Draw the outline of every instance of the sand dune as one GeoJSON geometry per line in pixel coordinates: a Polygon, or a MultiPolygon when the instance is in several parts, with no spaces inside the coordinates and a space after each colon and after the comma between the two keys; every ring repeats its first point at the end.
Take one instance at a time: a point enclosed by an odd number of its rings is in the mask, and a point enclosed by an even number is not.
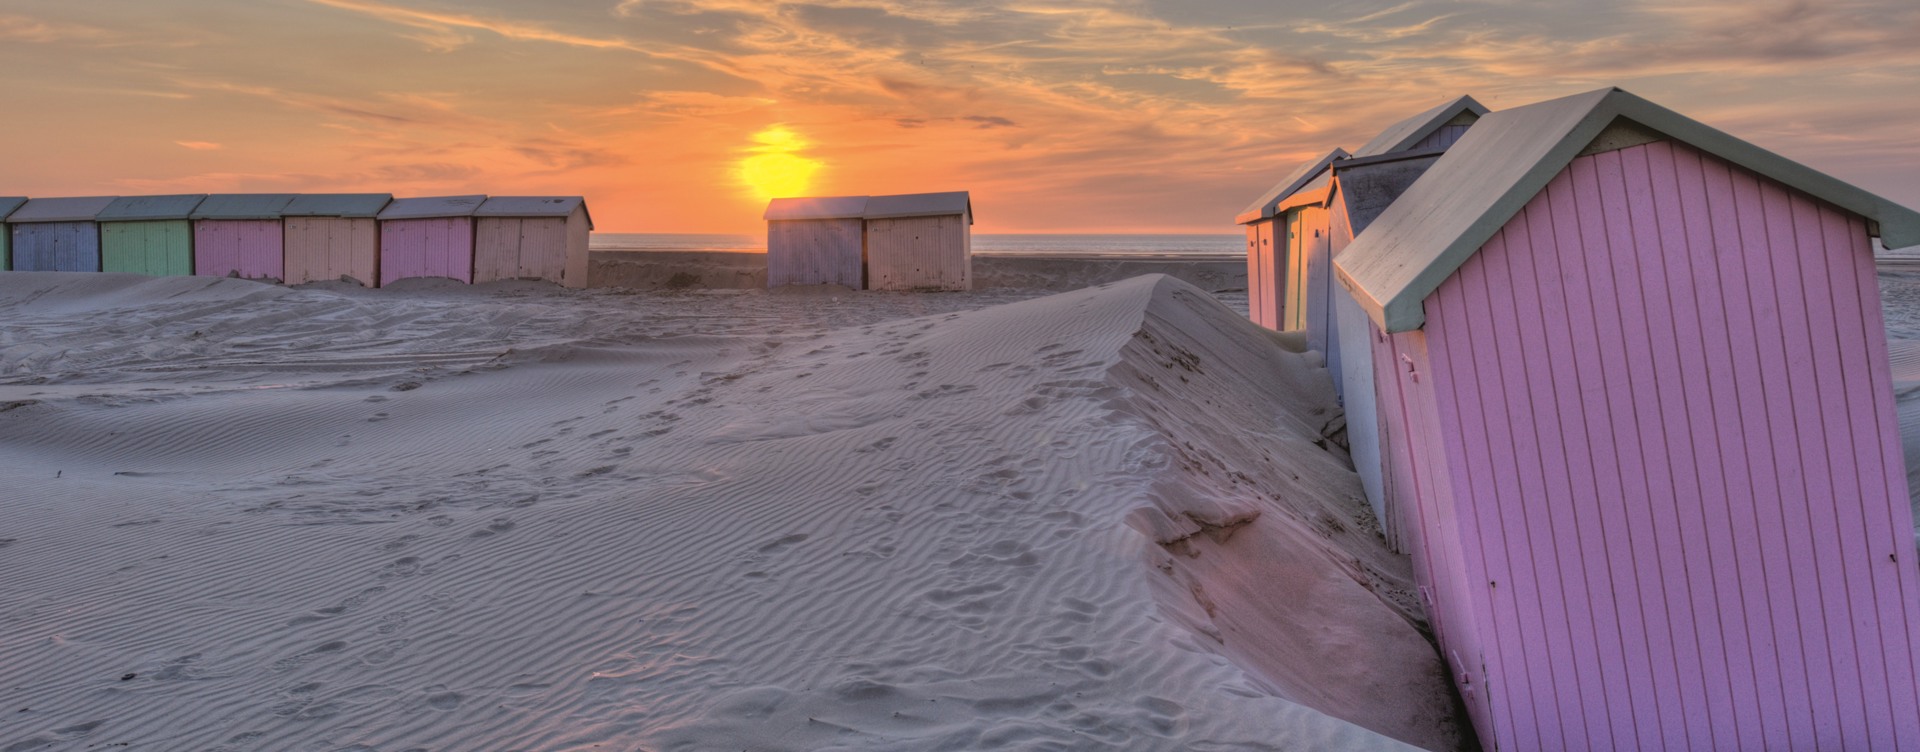
{"type": "Polygon", "coordinates": [[[1408,569],[1382,549],[1337,449],[1317,440],[1332,418],[1317,363],[1190,286],[1158,275],[1061,295],[903,295],[810,291],[635,296],[528,285],[279,288],[221,279],[11,273],[0,287],[0,480],[12,501],[1,507],[0,750],[129,743],[149,749],[1362,749],[1455,744],[1442,669],[1407,608],[1408,569]]]}

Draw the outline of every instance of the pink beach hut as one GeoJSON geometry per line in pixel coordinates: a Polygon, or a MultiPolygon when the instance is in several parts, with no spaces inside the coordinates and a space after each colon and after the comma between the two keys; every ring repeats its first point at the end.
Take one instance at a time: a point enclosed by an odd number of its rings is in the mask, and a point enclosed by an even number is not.
{"type": "Polygon", "coordinates": [[[193,274],[201,276],[234,276],[250,279],[268,279],[276,281],[285,279],[282,210],[295,198],[295,194],[214,194],[206,197],[191,214],[193,225],[193,274]]]}
{"type": "Polygon", "coordinates": [[[1369,320],[1390,507],[1405,518],[1422,599],[1482,742],[1503,749],[1920,749],[1920,578],[1872,251],[1875,234],[1891,249],[1920,244],[1920,215],[1615,88],[1488,114],[1335,258],[1335,269],[1369,320]]]}
{"type": "Polygon", "coordinates": [[[495,196],[487,199],[476,212],[474,282],[514,279],[542,279],[575,288],[587,287],[589,244],[592,221],[583,197],[495,196]]]}
{"type": "Polygon", "coordinates": [[[487,198],[483,195],[396,199],[379,213],[381,238],[380,285],[384,286],[399,279],[414,277],[445,277],[469,283],[474,282],[474,214],[487,198]]]}
{"type": "Polygon", "coordinates": [[[331,280],[350,280],[365,286],[377,285],[380,250],[380,241],[376,218],[392,199],[390,194],[309,194],[298,196],[283,210],[285,247],[286,284],[295,284],[331,280]]]}

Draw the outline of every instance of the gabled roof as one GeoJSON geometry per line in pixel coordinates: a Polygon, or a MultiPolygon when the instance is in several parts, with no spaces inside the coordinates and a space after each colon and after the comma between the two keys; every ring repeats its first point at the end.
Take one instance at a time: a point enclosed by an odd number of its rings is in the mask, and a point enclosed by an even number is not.
{"type": "Polygon", "coordinates": [[[770,221],[842,219],[862,218],[870,197],[864,196],[837,196],[826,197],[775,198],[770,201],[762,219],[770,221]]]}
{"type": "Polygon", "coordinates": [[[1621,90],[1609,88],[1489,114],[1478,123],[1334,260],[1338,276],[1376,323],[1389,333],[1416,329],[1424,324],[1423,301],[1463,264],[1616,119],[1624,119],[1879,223],[1883,244],[1890,249],[1920,244],[1920,214],[1621,90]]]}
{"type": "Polygon", "coordinates": [[[1475,118],[1485,115],[1490,111],[1471,97],[1463,96],[1418,114],[1392,125],[1369,141],[1353,154],[1357,158],[1375,156],[1408,149],[1439,129],[1457,119],[1475,118]]]}
{"type": "Polygon", "coordinates": [[[1275,216],[1277,205],[1324,171],[1334,160],[1347,158],[1350,154],[1342,149],[1337,148],[1315,160],[1302,164],[1245,209],[1235,219],[1236,224],[1247,224],[1275,216]]]}
{"type": "Polygon", "coordinates": [[[374,218],[392,201],[392,194],[378,193],[374,194],[303,194],[296,197],[282,210],[282,216],[360,218],[374,218]]]}
{"type": "Polygon", "coordinates": [[[486,201],[486,195],[452,196],[396,199],[377,215],[380,220],[470,217],[486,201]]]}
{"type": "Polygon", "coordinates": [[[1354,236],[1364,232],[1381,213],[1396,200],[1442,156],[1445,150],[1405,151],[1377,157],[1343,160],[1335,164],[1333,172],[1336,177],[1338,200],[1345,207],[1349,232],[1354,236]]]}
{"type": "Polygon", "coordinates": [[[1320,174],[1301,186],[1284,199],[1276,202],[1274,211],[1276,216],[1282,212],[1290,209],[1307,206],[1313,206],[1325,204],[1330,196],[1333,174],[1332,170],[1324,170],[1320,174]]]}
{"type": "Polygon", "coordinates": [[[24,197],[0,197],[0,221],[6,221],[7,217],[22,205],[26,203],[28,199],[24,197]]]}
{"type": "Polygon", "coordinates": [[[91,221],[118,197],[112,196],[92,197],[37,198],[28,200],[6,219],[10,223],[91,221]]]}
{"type": "Polygon", "coordinates": [[[214,194],[209,196],[192,212],[191,219],[198,220],[267,220],[280,218],[285,207],[295,198],[297,194],[214,194]]]}
{"type": "Polygon", "coordinates": [[[187,195],[134,196],[117,198],[96,216],[96,221],[130,221],[183,220],[188,219],[205,198],[206,194],[185,194],[187,195]]]}
{"type": "MultiPolygon", "coordinates": [[[[570,216],[574,210],[584,208],[584,198],[580,196],[494,196],[487,199],[475,212],[475,216],[484,217],[555,217],[564,218],[570,216]]],[[[590,212],[587,217],[588,227],[592,227],[590,212]]]]}
{"type": "Polygon", "coordinates": [[[867,219],[878,219],[929,216],[966,215],[972,224],[970,201],[968,191],[874,196],[868,199],[863,217],[867,219]]]}

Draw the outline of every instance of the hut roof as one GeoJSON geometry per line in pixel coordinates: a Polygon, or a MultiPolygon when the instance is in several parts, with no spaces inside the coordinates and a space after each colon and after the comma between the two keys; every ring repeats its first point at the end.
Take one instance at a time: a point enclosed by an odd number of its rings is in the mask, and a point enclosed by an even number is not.
{"type": "Polygon", "coordinates": [[[296,197],[281,212],[283,216],[359,218],[375,218],[392,200],[392,194],[378,193],[374,194],[303,194],[296,197]]]}
{"type": "Polygon", "coordinates": [[[1453,100],[1396,123],[1380,133],[1353,154],[1357,158],[1375,156],[1408,149],[1439,129],[1459,119],[1477,119],[1490,111],[1471,97],[1464,95],[1453,100]]]}
{"type": "Polygon", "coordinates": [[[378,216],[380,220],[462,217],[474,216],[475,211],[487,200],[485,195],[454,196],[394,199],[378,216]]]}
{"type": "Polygon", "coordinates": [[[1247,224],[1275,216],[1278,205],[1318,176],[1335,160],[1349,157],[1348,151],[1337,148],[1315,160],[1302,164],[1240,213],[1235,219],[1236,224],[1247,224]]]}
{"type": "Polygon", "coordinates": [[[259,220],[280,218],[285,207],[295,198],[297,194],[211,194],[191,213],[191,220],[259,220]]]}
{"type": "MultiPolygon", "coordinates": [[[[578,196],[494,196],[487,199],[476,211],[474,216],[487,217],[567,217],[576,209],[585,209],[584,197],[578,196]]],[[[588,228],[593,227],[589,211],[587,216],[588,228]]]]}
{"type": "Polygon", "coordinates": [[[6,219],[11,223],[67,222],[78,221],[92,221],[117,198],[113,196],[91,197],[40,198],[28,200],[6,219]]]}
{"type": "Polygon", "coordinates": [[[869,196],[837,196],[833,197],[772,198],[762,218],[769,221],[839,219],[863,218],[869,200],[869,196]]]}
{"type": "Polygon", "coordinates": [[[1334,190],[1346,208],[1349,231],[1356,236],[1365,231],[1375,219],[1435,163],[1445,149],[1400,152],[1378,157],[1344,160],[1333,166],[1338,186],[1334,190]]]}
{"type": "Polygon", "coordinates": [[[26,203],[28,199],[24,197],[0,197],[0,221],[6,221],[7,217],[22,205],[26,203]]]}
{"type": "Polygon", "coordinates": [[[873,196],[867,200],[863,218],[868,219],[878,219],[929,216],[966,215],[972,223],[969,193],[964,191],[950,192],[873,196]]]}
{"type": "Polygon", "coordinates": [[[182,195],[138,196],[121,197],[116,199],[97,215],[96,220],[101,222],[118,221],[184,220],[189,218],[206,197],[206,194],[186,194],[182,195]]]}
{"type": "Polygon", "coordinates": [[[1294,208],[1324,204],[1329,197],[1333,174],[1331,170],[1323,170],[1315,177],[1275,204],[1275,214],[1294,208]]]}
{"type": "Polygon", "coordinates": [[[1416,329],[1424,324],[1423,301],[1617,119],[1686,144],[1862,216],[1878,226],[1884,246],[1891,249],[1920,244],[1920,214],[1614,87],[1488,114],[1334,260],[1339,277],[1377,324],[1388,333],[1416,329]]]}

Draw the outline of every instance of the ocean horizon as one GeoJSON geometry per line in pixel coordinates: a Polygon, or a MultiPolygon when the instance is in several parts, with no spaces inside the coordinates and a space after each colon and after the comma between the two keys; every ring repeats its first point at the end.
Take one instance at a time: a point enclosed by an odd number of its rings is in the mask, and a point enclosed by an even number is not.
{"type": "MultiPolygon", "coordinates": [[[[1052,234],[1030,233],[975,233],[972,237],[973,253],[988,255],[1089,255],[1196,256],[1239,255],[1243,253],[1244,235],[1230,233],[1210,234],[1052,234]]],[[[713,233],[596,233],[589,238],[591,250],[637,251],[765,252],[765,235],[713,233]]]]}

